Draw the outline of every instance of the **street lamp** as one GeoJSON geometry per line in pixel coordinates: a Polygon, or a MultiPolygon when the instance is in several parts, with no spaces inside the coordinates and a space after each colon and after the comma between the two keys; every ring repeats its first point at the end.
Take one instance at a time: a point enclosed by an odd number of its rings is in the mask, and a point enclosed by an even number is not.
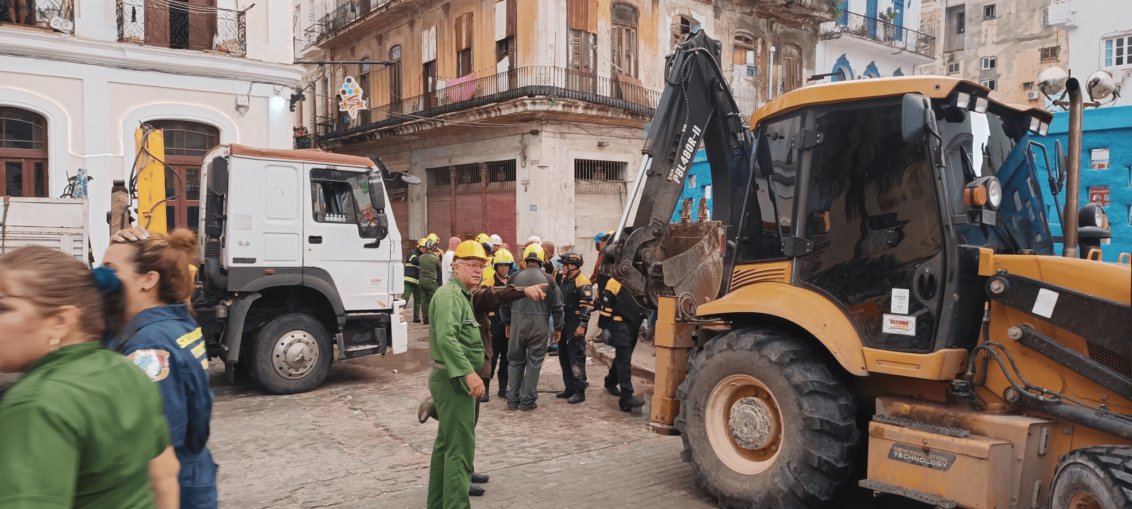
{"type": "Polygon", "coordinates": [[[1063,256],[1078,258],[1078,226],[1080,198],[1080,167],[1081,161],[1083,110],[1085,106],[1098,107],[1102,105],[1099,101],[1115,94],[1115,82],[1109,73],[1099,70],[1091,74],[1086,81],[1086,89],[1092,102],[1085,105],[1079,81],[1061,68],[1053,66],[1042,71],[1038,77],[1038,87],[1047,98],[1053,100],[1052,95],[1061,95],[1052,103],[1057,106],[1067,107],[1069,112],[1068,153],[1066,193],[1066,205],[1063,220],[1063,256]],[[1062,101],[1067,93],[1069,102],[1062,101]]]}

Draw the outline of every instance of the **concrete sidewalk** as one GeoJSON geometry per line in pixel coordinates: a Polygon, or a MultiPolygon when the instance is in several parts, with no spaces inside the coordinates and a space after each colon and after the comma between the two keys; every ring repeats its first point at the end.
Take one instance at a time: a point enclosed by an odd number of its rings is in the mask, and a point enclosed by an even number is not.
{"type": "MultiPolygon", "coordinates": [[[[633,375],[654,382],[655,376],[656,346],[651,342],[639,341],[634,351],[631,363],[631,371],[633,375]]],[[[593,362],[601,364],[607,367],[611,366],[614,358],[614,351],[608,348],[604,349],[609,351],[602,351],[606,345],[590,342],[586,346],[587,354],[593,362]]]]}

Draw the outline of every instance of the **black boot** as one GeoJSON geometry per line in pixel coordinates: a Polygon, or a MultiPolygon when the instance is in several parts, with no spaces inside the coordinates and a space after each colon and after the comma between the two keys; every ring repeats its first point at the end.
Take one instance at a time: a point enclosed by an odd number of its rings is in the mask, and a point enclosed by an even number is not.
{"type": "Polygon", "coordinates": [[[426,325],[430,324],[429,323],[429,320],[426,315],[426,317],[423,320],[423,324],[426,325]]]}
{"type": "Polygon", "coordinates": [[[488,475],[475,472],[473,472],[471,480],[475,484],[481,484],[486,483],[490,480],[488,475]]]}
{"type": "Polygon", "coordinates": [[[484,488],[476,484],[470,484],[469,496],[483,496],[485,492],[484,488]]]}
{"type": "Polygon", "coordinates": [[[413,323],[421,323],[421,321],[419,317],[414,316],[413,320],[413,323]]]}
{"type": "Polygon", "coordinates": [[[644,400],[636,396],[632,396],[626,400],[623,399],[620,403],[620,409],[624,412],[632,412],[633,409],[644,406],[645,402],[644,400]]]}
{"type": "Polygon", "coordinates": [[[507,384],[502,382],[500,384],[499,392],[498,390],[497,396],[502,398],[506,398],[507,394],[507,384]]]}
{"type": "Polygon", "coordinates": [[[556,398],[564,399],[571,398],[575,395],[575,391],[568,389],[563,391],[556,394],[556,398]]]}
{"type": "Polygon", "coordinates": [[[574,393],[575,394],[566,401],[570,404],[575,404],[580,403],[585,401],[585,396],[584,391],[578,391],[574,393]]]}
{"type": "Polygon", "coordinates": [[[483,380],[484,384],[484,394],[478,398],[478,402],[485,403],[489,401],[491,380],[492,379],[488,378],[483,380]]]}
{"type": "Polygon", "coordinates": [[[621,392],[619,388],[615,385],[610,385],[606,384],[605,387],[606,391],[610,394],[616,396],[621,396],[621,392]]]}

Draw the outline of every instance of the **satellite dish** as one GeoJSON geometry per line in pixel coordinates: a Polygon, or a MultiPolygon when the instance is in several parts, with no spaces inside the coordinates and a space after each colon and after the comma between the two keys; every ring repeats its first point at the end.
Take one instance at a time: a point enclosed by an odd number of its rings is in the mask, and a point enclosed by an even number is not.
{"type": "Polygon", "coordinates": [[[1110,96],[1114,93],[1116,87],[1114,78],[1107,71],[1099,70],[1092,73],[1086,81],[1087,90],[1093,101],[1098,101],[1106,98],[1110,96]]]}
{"type": "Polygon", "coordinates": [[[1065,90],[1065,84],[1069,77],[1065,70],[1059,67],[1053,66],[1042,71],[1038,77],[1038,86],[1042,93],[1046,95],[1057,95],[1061,93],[1065,90]]]}

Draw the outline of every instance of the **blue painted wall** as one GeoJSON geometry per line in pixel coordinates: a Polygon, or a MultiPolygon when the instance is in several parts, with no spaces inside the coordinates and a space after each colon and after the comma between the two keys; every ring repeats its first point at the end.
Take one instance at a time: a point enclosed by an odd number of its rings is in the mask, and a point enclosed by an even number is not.
{"type": "MultiPolygon", "coordinates": [[[[676,222],[680,221],[680,213],[683,206],[683,200],[687,198],[694,198],[691,219],[695,222],[698,209],[699,199],[705,196],[707,189],[711,184],[710,166],[706,158],[705,150],[699,150],[696,154],[688,174],[680,200],[674,211],[671,221],[676,222]],[[695,176],[695,186],[691,184],[695,176]]],[[[707,201],[707,207],[709,211],[709,220],[713,200],[709,197],[707,201]]]]}
{"type": "MultiPolygon", "coordinates": [[[[1132,106],[1085,109],[1083,116],[1083,150],[1081,160],[1081,205],[1089,203],[1089,187],[1108,187],[1110,191],[1110,204],[1105,208],[1112,230],[1113,238],[1111,244],[1102,247],[1105,261],[1117,261],[1119,254],[1132,251],[1132,174],[1132,106]],[[1091,170],[1091,150],[1109,148],[1109,170],[1091,170]]],[[[1068,112],[1060,112],[1056,114],[1047,137],[1033,137],[1048,148],[1052,163],[1054,140],[1060,140],[1064,148],[1068,149],[1068,112]]],[[[1046,181],[1045,166],[1041,153],[1037,152],[1039,178],[1047,206],[1054,235],[1061,235],[1061,230],[1046,181]]],[[[1058,197],[1064,207],[1065,197],[1064,190],[1058,197]]],[[[1058,244],[1057,253],[1062,248],[1058,244]]]]}

